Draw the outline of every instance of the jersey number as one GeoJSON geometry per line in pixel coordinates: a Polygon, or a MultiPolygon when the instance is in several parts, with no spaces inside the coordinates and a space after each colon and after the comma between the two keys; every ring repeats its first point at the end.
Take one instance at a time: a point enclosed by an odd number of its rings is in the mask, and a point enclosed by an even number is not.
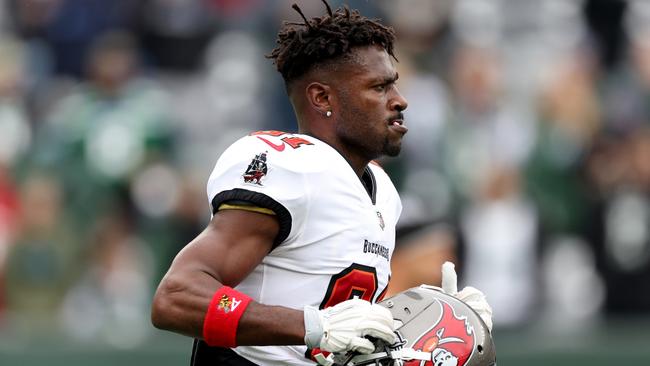
{"type": "MultiPolygon", "coordinates": [[[[358,298],[368,301],[372,300],[378,288],[378,281],[376,271],[374,267],[353,263],[352,265],[332,277],[329,283],[326,294],[320,305],[320,309],[326,308],[332,306],[349,299],[358,298]]],[[[383,297],[385,289],[379,297],[383,297]]]]}

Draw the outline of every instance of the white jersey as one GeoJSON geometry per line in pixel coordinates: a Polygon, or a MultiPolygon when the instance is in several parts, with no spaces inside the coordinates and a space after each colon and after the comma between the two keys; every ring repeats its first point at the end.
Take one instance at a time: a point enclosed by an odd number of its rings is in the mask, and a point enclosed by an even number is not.
{"type": "MultiPolygon", "coordinates": [[[[365,186],[345,159],[329,145],[311,136],[273,131],[261,131],[242,138],[229,147],[219,159],[209,179],[207,187],[208,197],[215,213],[221,203],[243,201],[275,211],[280,224],[280,231],[274,247],[252,273],[238,285],[237,289],[260,303],[301,309],[306,305],[325,307],[356,297],[375,302],[383,296],[390,277],[390,259],[394,248],[395,226],[401,211],[401,203],[396,190],[387,174],[378,166],[370,163],[364,173],[365,186]]],[[[260,365],[314,365],[305,356],[306,346],[241,346],[234,349],[236,353],[260,365]]]]}

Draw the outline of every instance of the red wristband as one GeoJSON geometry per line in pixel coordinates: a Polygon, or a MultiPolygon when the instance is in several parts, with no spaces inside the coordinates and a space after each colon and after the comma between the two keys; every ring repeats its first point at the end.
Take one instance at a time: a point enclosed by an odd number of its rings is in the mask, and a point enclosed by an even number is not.
{"type": "Polygon", "coordinates": [[[236,334],[239,321],[251,300],[248,296],[233,289],[227,286],[223,286],[215,292],[210,304],[204,320],[203,331],[203,337],[206,343],[211,346],[227,347],[232,348],[236,347],[236,334]]]}

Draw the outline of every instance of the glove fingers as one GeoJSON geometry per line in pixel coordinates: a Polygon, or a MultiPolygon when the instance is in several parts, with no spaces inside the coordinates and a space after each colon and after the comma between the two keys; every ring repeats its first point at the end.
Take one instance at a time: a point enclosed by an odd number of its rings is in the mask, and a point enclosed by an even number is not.
{"type": "Polygon", "coordinates": [[[455,266],[452,262],[446,261],[442,266],[442,288],[444,292],[453,296],[457,293],[457,275],[455,271],[455,266]]]}
{"type": "Polygon", "coordinates": [[[468,303],[469,306],[480,316],[485,320],[486,319],[491,319],[492,317],[492,310],[489,306],[485,306],[485,304],[468,303]]]}
{"type": "Polygon", "coordinates": [[[381,329],[373,328],[369,328],[362,333],[363,336],[368,336],[383,340],[384,341],[390,344],[394,343],[395,339],[395,335],[393,331],[389,328],[381,329]]]}
{"type": "Polygon", "coordinates": [[[472,296],[468,298],[463,299],[459,299],[472,307],[476,306],[481,308],[490,309],[491,311],[491,308],[485,297],[485,296],[480,295],[482,296],[472,296]]]}
{"type": "Polygon", "coordinates": [[[469,286],[467,286],[457,293],[455,297],[465,302],[476,301],[485,301],[485,295],[479,290],[473,287],[469,286]]]}
{"type": "Polygon", "coordinates": [[[358,299],[354,299],[345,301],[330,308],[320,310],[319,315],[322,315],[322,332],[323,336],[318,343],[321,349],[332,352],[355,351],[368,354],[375,350],[374,344],[369,340],[362,337],[367,335],[393,343],[395,338],[394,329],[394,321],[389,310],[381,306],[358,299]]]}
{"type": "Polygon", "coordinates": [[[482,319],[490,331],[492,328],[492,316],[493,312],[491,307],[487,301],[485,295],[479,290],[473,287],[470,286],[466,287],[457,294],[457,298],[463,301],[475,311],[482,319]]]}
{"type": "Polygon", "coordinates": [[[392,343],[394,340],[394,321],[389,310],[379,305],[373,304],[370,308],[364,320],[359,323],[358,329],[362,330],[362,335],[364,336],[369,335],[386,341],[392,343]]]}
{"type": "Polygon", "coordinates": [[[354,351],[364,354],[368,354],[374,351],[375,347],[371,341],[367,339],[358,337],[352,337],[350,341],[348,349],[354,351]]]}

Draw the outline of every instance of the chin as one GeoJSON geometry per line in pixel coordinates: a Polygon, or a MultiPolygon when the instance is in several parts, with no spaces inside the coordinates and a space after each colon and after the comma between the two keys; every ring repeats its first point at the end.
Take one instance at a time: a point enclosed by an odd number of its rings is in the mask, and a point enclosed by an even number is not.
{"type": "Polygon", "coordinates": [[[398,156],[400,153],[402,145],[402,136],[396,137],[388,135],[384,141],[383,147],[382,151],[384,156],[394,157],[398,156]]]}
{"type": "Polygon", "coordinates": [[[401,151],[401,144],[397,144],[399,145],[389,145],[385,146],[384,151],[384,155],[387,156],[391,157],[395,157],[399,155],[401,151]]]}

